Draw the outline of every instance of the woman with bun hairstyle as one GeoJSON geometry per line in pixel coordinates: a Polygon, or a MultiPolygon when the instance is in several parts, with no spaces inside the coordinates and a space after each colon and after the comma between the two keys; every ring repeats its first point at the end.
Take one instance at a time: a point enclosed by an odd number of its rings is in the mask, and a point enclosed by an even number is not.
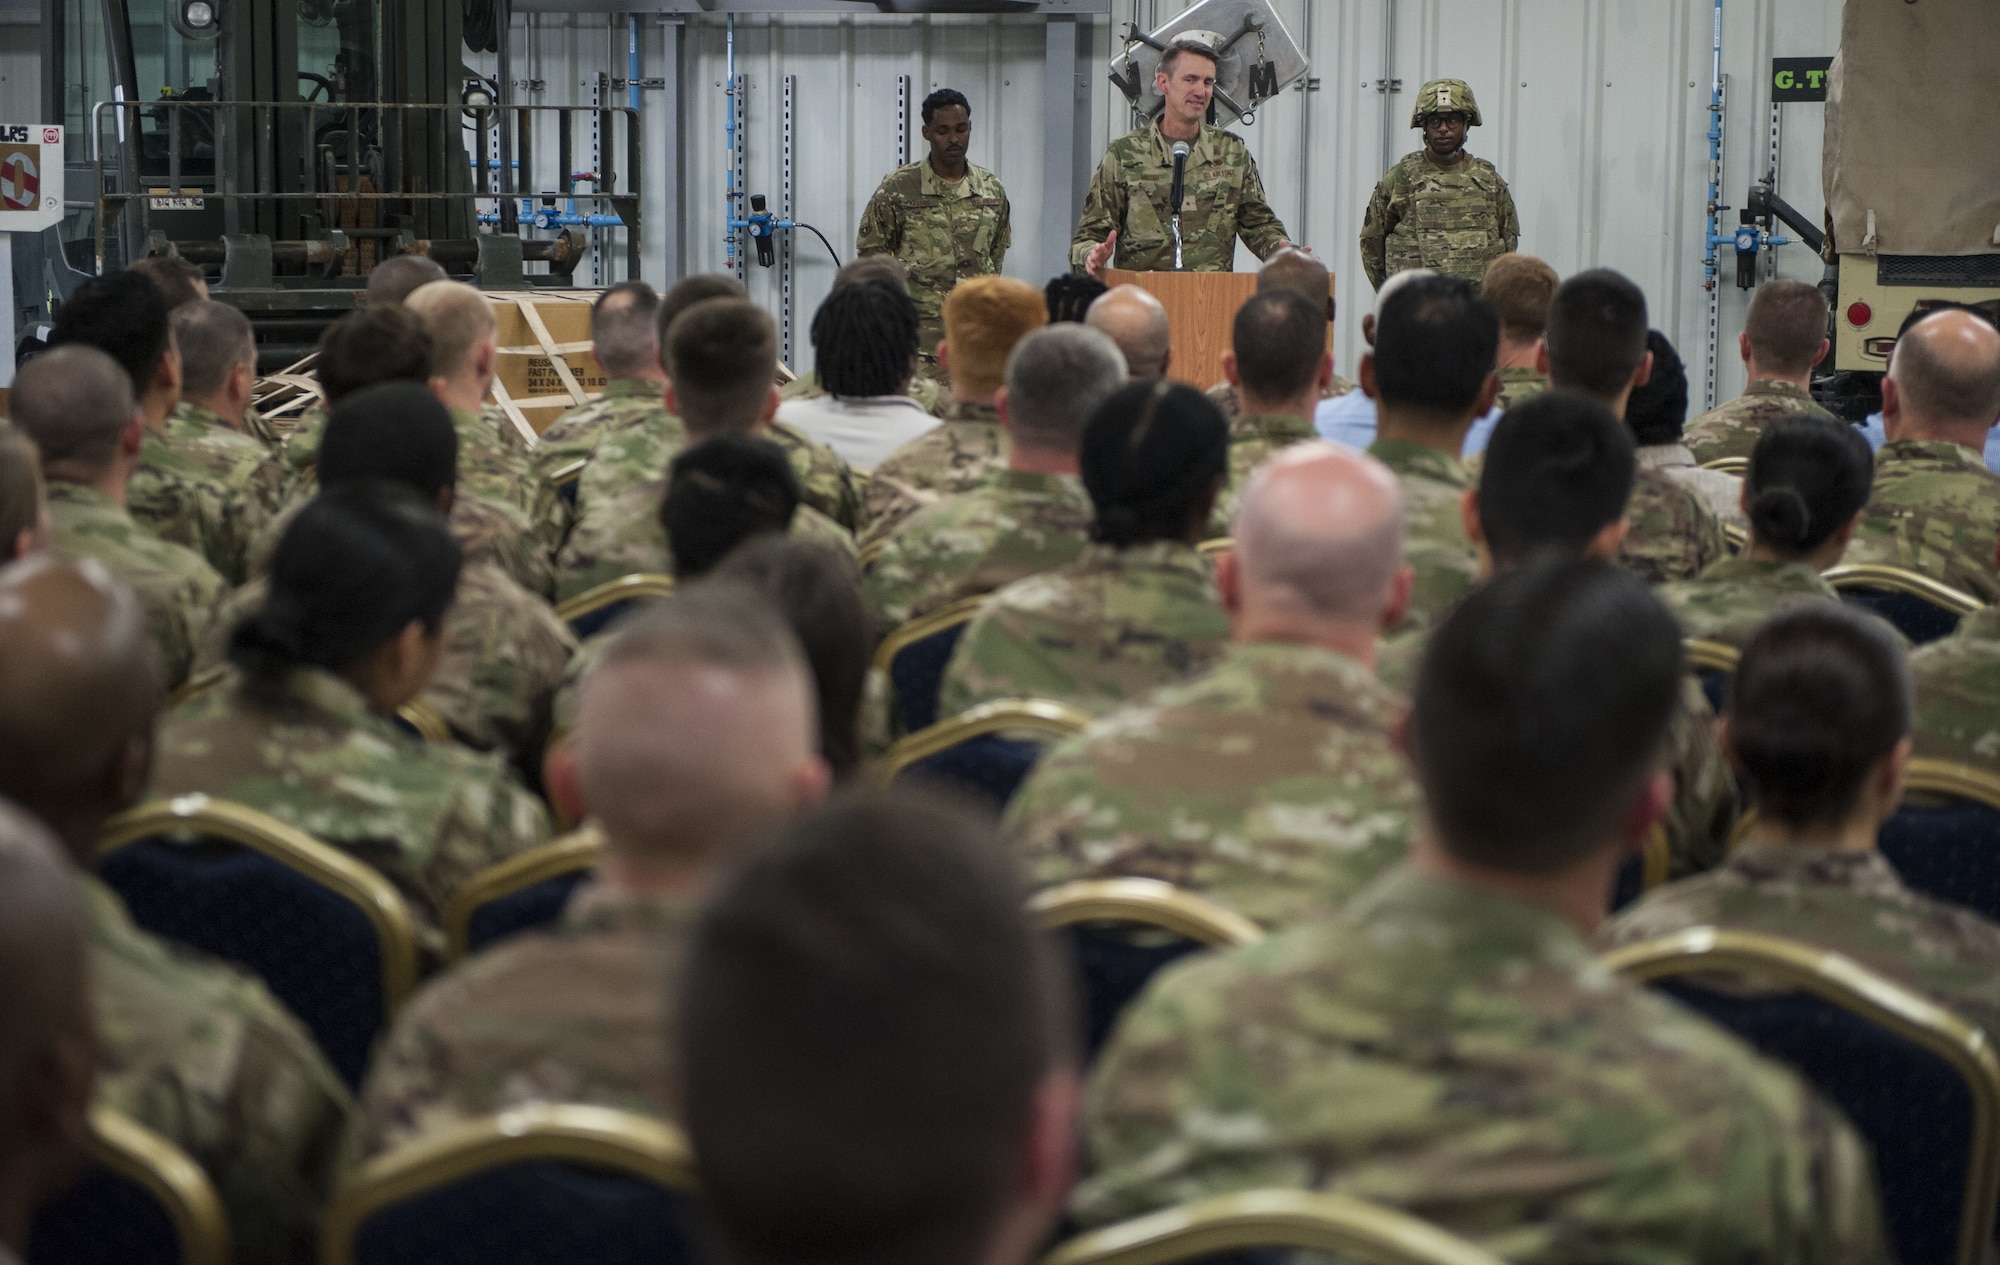
{"type": "Polygon", "coordinates": [[[547,839],[550,825],[540,804],[510,779],[499,760],[447,744],[429,744],[397,727],[396,710],[419,695],[440,658],[444,618],[454,599],[462,554],[443,519],[408,488],[366,481],[324,491],[285,530],[272,559],[266,602],[236,625],[229,645],[229,678],[177,708],[162,724],[152,790],[156,797],[200,793],[260,810],[377,868],[405,894],[435,949],[437,916],[455,888],[478,869],[547,839]]]}
{"type": "Polygon", "coordinates": [[[1656,591],[1675,613],[1686,636],[1742,647],[1769,616],[1799,604],[1840,600],[1819,573],[1838,564],[1858,525],[1872,485],[1873,460],[1865,438],[1850,424],[1796,415],[1768,423],[1753,449],[1742,491],[1743,512],[1749,523],[1748,541],[1740,554],[1714,562],[1694,578],[1665,584],[1656,591]]]}

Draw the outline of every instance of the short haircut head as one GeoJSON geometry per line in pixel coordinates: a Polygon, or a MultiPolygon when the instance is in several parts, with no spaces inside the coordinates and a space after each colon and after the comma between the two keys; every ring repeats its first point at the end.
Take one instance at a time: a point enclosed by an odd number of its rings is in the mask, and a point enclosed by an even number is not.
{"type": "Polygon", "coordinates": [[[1994,329],[1992,319],[1979,312],[1947,311],[1928,314],[1897,339],[1887,376],[1897,385],[1906,410],[1932,422],[1989,428],[2000,418],[2000,337],[1988,337],[1994,329]],[[1970,327],[1977,341],[1969,345],[1951,331],[1970,327]]]}
{"type": "Polygon", "coordinates": [[[666,290],[662,296],[656,314],[656,333],[659,345],[664,350],[671,325],[680,314],[696,304],[707,300],[720,298],[747,299],[747,291],[733,276],[717,273],[699,273],[684,277],[666,290]]]}
{"type": "Polygon", "coordinates": [[[1804,375],[1814,366],[1828,330],[1829,305],[1825,296],[1816,286],[1794,280],[1781,279],[1764,282],[1755,289],[1745,320],[1744,329],[1760,369],[1789,376],[1804,375]]]}
{"type": "Polygon", "coordinates": [[[419,317],[431,338],[432,373],[448,375],[460,372],[469,366],[477,349],[496,334],[497,325],[489,300],[477,290],[461,282],[447,280],[431,282],[410,293],[404,305],[419,317]]]}
{"type": "Polygon", "coordinates": [[[1615,397],[1633,377],[1645,355],[1648,324],[1645,298],[1636,285],[1616,271],[1595,268],[1573,276],[1558,287],[1550,306],[1545,337],[1551,383],[1607,399],[1615,397]]]}
{"type": "Polygon", "coordinates": [[[1017,343],[1007,365],[1006,380],[1009,427],[1017,437],[1048,446],[1075,449],[1092,414],[1113,392],[1125,385],[1128,373],[1126,360],[1114,340],[1098,330],[1073,324],[1063,324],[1033,331],[1017,343]]]}
{"type": "Polygon", "coordinates": [[[664,361],[683,419],[690,431],[703,436],[721,430],[746,430],[756,424],[775,381],[777,354],[776,327],[767,312],[745,299],[716,298],[693,305],[676,317],[663,348],[664,361]]]}
{"type": "Polygon", "coordinates": [[[433,259],[425,255],[404,254],[394,256],[375,265],[369,273],[366,291],[368,304],[376,308],[404,302],[412,292],[429,283],[448,279],[445,269],[433,259]]]}
{"type": "Polygon", "coordinates": [[[70,463],[86,471],[99,471],[111,463],[121,436],[135,415],[136,403],[131,380],[115,360],[93,346],[79,343],[57,347],[34,358],[17,373],[10,394],[12,421],[36,443],[45,464],[70,463]]]}
{"type": "Polygon", "coordinates": [[[316,468],[320,487],[329,488],[348,483],[385,482],[403,485],[433,505],[441,491],[456,485],[458,437],[446,406],[427,388],[413,383],[389,381],[346,395],[333,407],[324,430],[316,468]]]}
{"type": "Polygon", "coordinates": [[[1182,39],[1172,41],[1160,58],[1159,71],[1170,76],[1175,73],[1181,58],[1188,55],[1199,57],[1209,62],[1212,69],[1219,68],[1216,52],[1204,42],[1182,39]]]}
{"type": "Polygon", "coordinates": [[[1659,767],[1684,672],[1679,631],[1672,616],[1640,580],[1604,561],[1540,561],[1500,575],[1468,596],[1431,636],[1421,662],[1413,699],[1411,742],[1427,810],[1441,847],[1462,861],[1513,873],[1546,874],[1563,871],[1608,844],[1647,778],[1659,767]]]}
{"type": "Polygon", "coordinates": [[[393,380],[426,384],[432,373],[432,341],[423,321],[400,303],[369,306],[343,316],[327,327],[319,341],[315,373],[329,405],[364,387],[393,380]]]}
{"type": "Polygon", "coordinates": [[[1892,631],[1879,620],[1836,603],[1809,603],[1781,611],[1762,625],[1745,648],[1729,684],[1727,704],[1729,747],[1754,793],[1759,813],[1793,828],[1837,827],[1855,806],[1869,772],[1909,733],[1912,689],[1907,660],[1892,631]]]}
{"type": "Polygon", "coordinates": [[[150,279],[160,291],[170,311],[192,303],[203,301],[206,278],[198,266],[179,256],[149,256],[133,263],[128,270],[150,279]]]}
{"type": "Polygon", "coordinates": [[[1261,293],[1276,289],[1294,290],[1314,303],[1322,313],[1328,312],[1328,303],[1333,298],[1331,273],[1323,263],[1296,247],[1285,247],[1268,259],[1257,273],[1257,291],[1261,293]]]}
{"type": "Polygon", "coordinates": [[[811,328],[819,384],[832,395],[856,398],[880,397],[903,392],[910,380],[919,343],[918,315],[908,292],[880,282],[861,282],[832,289],[815,314],[811,328]]]}
{"type": "Polygon", "coordinates": [[[1684,364],[1672,344],[1659,330],[1648,332],[1647,347],[1653,357],[1649,378],[1629,394],[1624,420],[1639,446],[1676,445],[1682,439],[1688,407],[1688,386],[1684,364]]]}
{"type": "Polygon", "coordinates": [[[1625,514],[1636,472],[1634,445],[1626,428],[1597,400],[1568,392],[1546,391],[1506,411],[1489,439],[1477,500],[1481,529],[1498,568],[1513,567],[1544,551],[1572,557],[1579,555],[1594,537],[1625,514]]]}
{"type": "Polygon", "coordinates": [[[1053,323],[1085,321],[1090,310],[1099,298],[1110,289],[1102,280],[1082,274],[1066,273],[1051,279],[1045,286],[1043,293],[1049,321],[1053,323]]]}
{"type": "Polygon", "coordinates": [[[1266,400],[1290,400],[1313,387],[1326,350],[1327,316],[1324,304],[1316,304],[1294,288],[1280,287],[1256,292],[1237,309],[1232,328],[1232,346],[1244,390],[1266,400]]]}
{"type": "Polygon", "coordinates": [[[1744,484],[1751,532],[1758,542],[1788,556],[1802,557],[1816,550],[1866,506],[1872,489],[1873,455],[1866,440],[1853,425],[1821,418],[1794,414],[1766,423],[1751,454],[1744,484]]]}
{"type": "Polygon", "coordinates": [[[707,573],[743,542],[764,533],[783,535],[790,529],[802,496],[798,479],[784,451],[771,441],[727,431],[707,437],[676,455],[669,467],[667,488],[661,504],[661,522],[667,536],[676,580],[684,582],[707,573]]]}
{"type": "Polygon", "coordinates": [[[1104,292],[1088,306],[1082,323],[1109,336],[1118,347],[1125,360],[1128,376],[1135,381],[1157,379],[1164,374],[1171,348],[1171,329],[1169,315],[1158,299],[1140,287],[1128,283],[1104,292]]]}
{"type": "Polygon", "coordinates": [[[713,573],[715,578],[749,586],[770,601],[798,638],[814,678],[818,702],[820,750],[837,779],[845,781],[861,770],[859,718],[864,688],[873,653],[872,632],[854,561],[845,554],[821,541],[766,535],[748,540],[725,558],[713,573]]]}
{"type": "Polygon", "coordinates": [[[1491,304],[1499,317],[1503,336],[1514,343],[1529,343],[1541,337],[1546,329],[1549,308],[1561,280],[1554,268],[1538,257],[1509,251],[1488,262],[1480,287],[1481,297],[1491,304]]]}
{"type": "Polygon", "coordinates": [[[845,798],[798,821],[722,889],[697,926],[681,988],[679,1012],[687,1124],[704,1193],[730,1258],[744,1265],[904,1264],[979,1260],[995,1232],[1028,1136],[1036,1087],[1064,1060],[1067,1038],[1060,979],[1021,910],[1023,883],[990,831],[966,815],[919,798],[870,791],[845,798]]]}
{"type": "Polygon", "coordinates": [[[582,797],[614,846],[643,853],[713,856],[747,829],[782,817],[789,811],[790,778],[811,755],[815,736],[810,680],[792,632],[767,602],[747,588],[704,581],[651,604],[625,620],[583,682],[572,743],[582,797]]]}
{"type": "Polygon", "coordinates": [[[16,425],[0,420],[0,563],[12,560],[15,543],[23,532],[36,529],[45,507],[45,493],[39,453],[32,439],[16,425]]]}
{"type": "Polygon", "coordinates": [[[638,280],[627,280],[609,287],[593,302],[590,326],[594,354],[609,376],[628,377],[653,369],[658,359],[658,330],[656,321],[661,299],[649,284],[638,280]]]}
{"type": "Polygon", "coordinates": [[[1292,603],[1317,618],[1380,625],[1394,579],[1402,565],[1406,523],[1402,498],[1394,475],[1376,459],[1335,444],[1313,441],[1289,446],[1251,473],[1232,526],[1236,560],[1245,591],[1283,591],[1292,603]]]}
{"type": "Polygon", "coordinates": [[[172,309],[170,321],[183,362],[183,396],[194,399],[207,398],[224,388],[236,366],[247,364],[254,375],[257,356],[254,333],[248,318],[235,308],[219,302],[198,299],[172,309]]]}
{"type": "Polygon", "coordinates": [[[48,341],[52,348],[74,343],[93,347],[109,355],[126,374],[136,397],[144,394],[152,384],[161,361],[172,347],[168,305],[157,285],[147,277],[130,269],[83,281],[57,311],[48,341]]]}
{"type": "Polygon", "coordinates": [[[1377,388],[1384,404],[1442,416],[1464,414],[1473,408],[1497,361],[1499,324],[1495,311],[1462,279],[1432,275],[1407,282],[1381,303],[1375,320],[1373,360],[1377,388]]]}
{"type": "Polygon", "coordinates": [[[940,88],[929,94],[921,104],[921,116],[925,124],[930,124],[938,110],[953,107],[965,110],[969,118],[970,112],[970,103],[966,96],[958,90],[947,88],[940,88]]]}
{"type": "Polygon", "coordinates": [[[1125,386],[1108,397],[1087,422],[1079,452],[1080,475],[1094,506],[1093,539],[1120,547],[1157,539],[1185,539],[1207,512],[1213,491],[1227,470],[1228,426],[1217,407],[1199,390],[1162,380],[1125,386]]]}
{"type": "Polygon", "coordinates": [[[895,256],[884,254],[857,256],[836,270],[834,287],[865,282],[881,283],[909,292],[909,276],[907,266],[895,256]]]}
{"type": "Polygon", "coordinates": [[[949,372],[954,385],[976,392],[992,392],[1000,387],[1009,355],[1022,337],[1049,322],[1045,296],[1023,281],[995,275],[986,275],[959,281],[943,304],[944,334],[949,346],[949,372]]]}

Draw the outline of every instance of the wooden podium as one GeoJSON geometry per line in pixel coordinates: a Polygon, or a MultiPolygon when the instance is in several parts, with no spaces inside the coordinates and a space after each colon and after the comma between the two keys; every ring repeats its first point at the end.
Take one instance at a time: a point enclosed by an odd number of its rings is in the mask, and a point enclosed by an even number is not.
{"type": "Polygon", "coordinates": [[[1231,347],[1232,324],[1238,307],[1256,291],[1256,273],[1151,271],[1145,272],[1106,268],[1103,277],[1108,285],[1134,284],[1155,296],[1165,307],[1170,320],[1172,356],[1168,376],[1204,391],[1223,381],[1222,354],[1231,347]]]}

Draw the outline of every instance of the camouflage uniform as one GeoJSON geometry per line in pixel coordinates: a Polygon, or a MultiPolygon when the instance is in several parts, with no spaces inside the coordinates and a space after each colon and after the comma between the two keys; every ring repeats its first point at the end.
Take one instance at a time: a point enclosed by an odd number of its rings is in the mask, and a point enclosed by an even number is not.
{"type": "Polygon", "coordinates": [[[1953,635],[1920,648],[1909,659],[1915,687],[1915,705],[1911,728],[1916,756],[1956,761],[2000,774],[2000,610],[1990,607],[1964,618],[1953,635]]]}
{"type": "MultiPolygon", "coordinates": [[[[1112,267],[1141,271],[1174,269],[1171,202],[1172,144],[1153,120],[1110,143],[1094,176],[1072,242],[1070,257],[1073,268],[1081,272],[1091,251],[1118,231],[1112,267]]],[[[1256,163],[1242,139],[1217,127],[1202,125],[1186,161],[1181,229],[1183,246],[1182,266],[1185,271],[1232,271],[1238,237],[1259,260],[1270,258],[1287,239],[1285,228],[1268,204],[1256,163]]]]}
{"type": "Polygon", "coordinates": [[[1158,539],[1123,549],[1092,543],[1074,564],[1008,585],[989,600],[959,640],[942,680],[939,715],[947,718],[988,700],[1023,697],[1049,699],[1102,715],[1157,688],[1205,671],[1225,650],[1230,628],[1205,560],[1186,544],[1158,539]]]}
{"type": "Polygon", "coordinates": [[[1637,468],[1627,511],[1629,530],[1614,560],[1651,585],[1693,577],[1729,553],[1720,521],[1698,494],[1656,469],[1637,468]]]}
{"type": "Polygon", "coordinates": [[[1359,893],[1342,916],[1300,924],[1249,948],[1200,956],[1168,970],[1124,1017],[1096,1070],[1086,1116],[1096,1175],[1076,1188],[1071,1209],[1085,1225],[1106,1223],[1202,1197],[1265,1187],[1323,1190],[1397,1207],[1519,1265],[1590,1261],[1858,1263],[1887,1261],[1869,1150],[1852,1128],[1794,1075],[1673,1002],[1608,974],[1570,923],[1547,909],[1401,868],[1359,893]]]}
{"type": "MultiPolygon", "coordinates": [[[[455,495],[447,524],[460,545],[467,564],[492,563],[528,592],[545,599],[554,594],[555,568],[548,550],[519,507],[462,492],[455,495]]],[[[268,574],[274,553],[286,529],[317,494],[316,480],[308,479],[295,489],[282,510],[270,521],[251,544],[248,573],[252,579],[268,574]]]]}
{"type": "Polygon", "coordinates": [[[984,486],[944,500],[911,516],[887,543],[866,574],[862,588],[878,634],[958,600],[991,592],[1014,581],[1072,563],[1083,552],[1093,512],[1090,500],[1076,476],[1002,471],[984,486]]]}
{"type": "Polygon", "coordinates": [[[93,876],[81,876],[92,939],[92,999],[98,1038],[96,1101],[127,1115],[183,1148],[211,1178],[229,1216],[235,1259],[245,1262],[309,1262],[317,1260],[316,1221],[334,1183],[340,1139],[352,1105],[347,1091],[304,1027],[256,980],[235,968],[137,929],[117,896],[93,876]]]}
{"type": "Polygon", "coordinates": [[[865,546],[890,536],[910,514],[945,497],[972,490],[1006,468],[1010,449],[1009,437],[993,405],[953,402],[941,415],[941,424],[906,444],[879,465],[868,480],[863,496],[861,543],[865,546]]]}
{"type": "Polygon", "coordinates": [[[849,532],[856,530],[862,517],[860,495],[852,468],[833,448],[809,436],[798,428],[773,419],[760,435],[784,451],[800,484],[802,505],[811,508],[849,532]]]}
{"type": "Polygon", "coordinates": [[[556,493],[553,483],[535,469],[529,452],[510,420],[500,409],[490,406],[478,413],[456,408],[449,410],[459,438],[457,469],[460,491],[522,510],[536,535],[552,550],[559,545],[568,526],[568,509],[556,493]]]}
{"type": "MultiPolygon", "coordinates": [[[[450,725],[454,738],[477,751],[503,751],[517,768],[536,767],[547,737],[553,697],[578,646],[574,637],[543,600],[527,592],[491,563],[470,563],[462,569],[455,597],[444,621],[442,654],[418,700],[432,708],[450,725]]],[[[198,655],[196,671],[226,663],[229,635],[239,620],[260,608],[268,594],[268,579],[261,577],[231,594],[198,655]]]]}
{"type": "Polygon", "coordinates": [[[1368,206],[1360,239],[1363,267],[1375,289],[1396,272],[1422,267],[1478,285],[1490,260],[1518,247],[1519,223],[1508,186],[1491,163],[1462,152],[1462,160],[1444,168],[1432,161],[1425,149],[1406,155],[1379,180],[1368,206]]]}
{"type": "Polygon", "coordinates": [[[967,163],[967,175],[956,182],[943,180],[928,158],[901,167],[885,177],[865,207],[857,235],[856,256],[890,255],[907,266],[910,293],[919,315],[920,354],[934,363],[936,346],[943,336],[942,308],[947,294],[961,279],[998,273],[1011,242],[1010,206],[1003,186],[989,170],[967,163]]]}
{"type": "Polygon", "coordinates": [[[597,398],[561,414],[543,433],[530,461],[539,477],[552,481],[556,472],[577,462],[590,460],[604,436],[632,426],[639,418],[665,412],[664,383],[653,379],[611,378],[597,398]]]}
{"type": "Polygon", "coordinates": [[[1748,522],[1741,508],[1743,481],[1740,476],[1700,467],[1684,444],[1639,445],[1634,452],[1638,468],[1656,471],[1693,492],[1721,524],[1734,526],[1747,531],[1748,522]]]}
{"type": "Polygon", "coordinates": [[[1837,593],[1807,564],[1757,560],[1737,556],[1724,558],[1706,567],[1697,577],[1661,585],[1655,592],[1675,614],[1685,636],[1745,648],[1761,624],[1773,615],[1803,604],[1840,601],[1837,593]]]}
{"type": "Polygon", "coordinates": [[[1419,805],[1415,782],[1390,733],[1406,703],[1353,660],[1318,646],[1272,642],[1233,646],[1217,666],[1193,681],[1166,687],[1059,745],[1043,759],[1009,806],[1005,829],[1021,848],[1034,882],[1047,885],[1079,879],[1147,876],[1195,890],[1270,928],[1336,909],[1361,886],[1401,858],[1419,805]]]}
{"type": "Polygon", "coordinates": [[[1208,527],[1209,538],[1227,536],[1250,474],[1267,459],[1285,447],[1317,438],[1311,419],[1287,414],[1258,414],[1235,417],[1228,426],[1227,480],[1216,501],[1208,527]]]}
{"type": "Polygon", "coordinates": [[[378,1053],[363,1092],[347,1159],[355,1163],[463,1122],[536,1102],[586,1103],[659,1118],[674,1116],[671,1085],[677,1058],[671,1005],[699,905],[688,895],[626,893],[593,882],[572,895],[556,928],[521,935],[472,957],[431,983],[401,1011],[378,1053]]]}
{"type": "Polygon", "coordinates": [[[283,711],[268,710],[249,699],[235,679],[190,699],[168,716],[160,729],[152,790],[157,797],[201,793],[258,809],[377,868],[404,893],[431,949],[441,947],[436,921],[450,895],[475,872],[548,839],[550,825],[541,804],[513,781],[497,758],[446,744],[427,744],[374,713],[352,685],[325,671],[301,668],[290,674],[283,711]]]}
{"type": "Polygon", "coordinates": [[[263,445],[232,428],[208,410],[183,402],[167,419],[160,433],[147,432],[126,495],[128,513],[162,538],[196,550],[231,584],[245,579],[249,542],[280,505],[285,482],[283,465],[263,445]]]}
{"type": "Polygon", "coordinates": [[[1516,366],[1498,369],[1502,385],[1496,404],[1503,412],[1544,392],[1549,387],[1546,378],[1531,367],[1516,366]]]}
{"type": "MultiPolygon", "coordinates": [[[[1225,381],[1210,388],[1205,394],[1224,416],[1225,420],[1233,421],[1241,415],[1242,410],[1238,389],[1225,381]]],[[[1335,373],[1319,396],[1321,400],[1334,399],[1357,389],[1356,384],[1335,373]]]]}
{"type": "Polygon", "coordinates": [[[1654,891],[1607,923],[1599,937],[1606,947],[1636,943],[1699,925],[1786,937],[1841,954],[1930,999],[1992,1035],[2000,1033],[2000,928],[1969,910],[1912,892],[1880,853],[1843,851],[1827,845],[1745,844],[1713,871],[1654,891]]]}
{"type": "Polygon", "coordinates": [[[1995,542],[2000,535],[2000,478],[1986,468],[1981,452],[1944,441],[1906,440],[1887,442],[1877,453],[1872,492],[1859,528],[1843,559],[1850,564],[1872,563],[1906,568],[1991,603],[2000,597],[2000,571],[1996,571],[1995,542]]]}
{"type": "Polygon", "coordinates": [[[1416,576],[1402,627],[1427,627],[1438,620],[1478,582],[1478,554],[1464,527],[1461,500],[1472,479],[1457,458],[1429,447],[1404,440],[1379,438],[1367,451],[1394,472],[1402,494],[1406,526],[1406,557],[1416,576]]]}
{"type": "Polygon", "coordinates": [[[1704,464],[1725,457],[1749,458],[1766,425],[1782,417],[1807,416],[1838,423],[1839,419],[1815,403],[1806,388],[1792,382],[1774,379],[1752,380],[1740,396],[1690,420],[1684,428],[1683,441],[1698,463],[1704,464]]]}
{"type": "Polygon", "coordinates": [[[53,547],[58,554],[98,559],[116,578],[134,590],[143,605],[158,650],[163,686],[170,691],[187,678],[199,642],[209,628],[226,587],[222,577],[195,551],[158,538],[137,523],[132,516],[98,490],[53,479],[47,483],[46,495],[54,527],[53,547]]]}
{"type": "MultiPolygon", "coordinates": [[[[912,378],[906,393],[928,413],[941,417],[952,403],[945,385],[934,378],[920,374],[912,378]]],[[[816,372],[810,371],[795,377],[781,388],[780,395],[783,400],[824,398],[829,394],[818,381],[816,372]]]]}

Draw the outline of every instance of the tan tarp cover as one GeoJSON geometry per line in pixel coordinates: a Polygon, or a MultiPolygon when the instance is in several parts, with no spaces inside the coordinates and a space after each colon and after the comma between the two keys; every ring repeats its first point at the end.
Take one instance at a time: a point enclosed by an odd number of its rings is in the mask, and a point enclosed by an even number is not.
{"type": "Polygon", "coordinates": [[[1995,111],[1995,88],[2000,85],[2000,0],[1846,0],[1839,53],[1832,66],[1825,119],[1823,176],[1825,197],[1839,250],[1922,255],[1963,255],[2000,249],[2000,120],[1995,111]],[[1871,210],[1877,241],[1866,241],[1871,210]]]}

